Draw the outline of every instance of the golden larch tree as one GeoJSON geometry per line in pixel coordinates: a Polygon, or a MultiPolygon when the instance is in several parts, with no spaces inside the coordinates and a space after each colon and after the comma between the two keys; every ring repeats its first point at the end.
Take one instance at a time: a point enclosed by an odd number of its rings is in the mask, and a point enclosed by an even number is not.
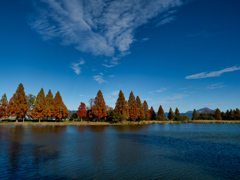
{"type": "Polygon", "coordinates": [[[5,119],[7,115],[7,110],[8,102],[6,94],[5,93],[2,97],[2,99],[0,101],[0,117],[4,118],[5,119]]]}
{"type": "Polygon", "coordinates": [[[16,91],[16,92],[10,100],[9,102],[8,109],[8,113],[12,116],[16,116],[16,122],[18,122],[18,118],[22,118],[23,120],[24,121],[26,114],[28,110],[28,104],[27,97],[25,93],[24,88],[22,83],[20,83],[16,91]]]}
{"type": "Polygon", "coordinates": [[[138,104],[139,115],[138,119],[142,120],[146,118],[145,117],[143,106],[141,102],[141,100],[139,96],[136,97],[137,106],[138,104]]]}
{"type": "Polygon", "coordinates": [[[91,113],[93,117],[96,117],[98,119],[104,118],[106,121],[107,112],[106,114],[107,107],[105,103],[105,101],[103,97],[102,92],[99,90],[96,97],[95,98],[94,105],[92,107],[91,113]]]}
{"type": "Polygon", "coordinates": [[[46,98],[46,115],[48,118],[49,120],[49,116],[51,119],[52,115],[53,117],[55,113],[54,102],[53,94],[52,94],[51,90],[49,90],[47,95],[46,98]]]}
{"type": "Polygon", "coordinates": [[[149,110],[148,105],[146,101],[144,101],[143,106],[145,118],[146,120],[150,119],[149,110]]]}
{"type": "Polygon", "coordinates": [[[62,98],[59,91],[58,91],[55,96],[54,99],[54,116],[58,119],[66,118],[68,116],[69,112],[67,108],[64,103],[63,104],[62,98]]]}
{"type": "Polygon", "coordinates": [[[122,91],[120,89],[119,94],[119,96],[116,103],[115,108],[115,117],[119,122],[119,120],[121,121],[125,120],[129,118],[128,105],[127,100],[126,102],[125,97],[122,91]]]}
{"type": "Polygon", "coordinates": [[[38,94],[35,101],[35,105],[32,111],[32,113],[34,117],[35,118],[39,120],[40,123],[40,120],[47,116],[46,111],[46,101],[45,94],[43,88],[42,88],[38,94]]]}
{"type": "Polygon", "coordinates": [[[134,121],[138,118],[140,114],[139,112],[138,105],[137,103],[134,95],[133,92],[131,92],[129,98],[128,102],[129,114],[131,120],[134,121]]]}
{"type": "Polygon", "coordinates": [[[218,120],[222,120],[221,112],[219,108],[217,108],[215,112],[215,119],[218,120]]]}

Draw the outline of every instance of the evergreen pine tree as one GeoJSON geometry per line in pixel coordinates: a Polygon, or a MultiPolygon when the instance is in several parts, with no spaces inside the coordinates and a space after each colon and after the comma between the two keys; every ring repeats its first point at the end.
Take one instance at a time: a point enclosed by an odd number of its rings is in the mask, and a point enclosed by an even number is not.
{"type": "Polygon", "coordinates": [[[134,92],[131,92],[129,98],[128,102],[129,114],[131,120],[134,121],[138,118],[140,114],[138,109],[138,105],[135,99],[135,97],[133,93],[134,92]]]}
{"type": "Polygon", "coordinates": [[[148,120],[150,118],[148,105],[146,101],[144,101],[143,106],[145,118],[145,120],[148,120]]]}
{"type": "Polygon", "coordinates": [[[181,118],[181,115],[177,107],[175,110],[175,118],[173,119],[178,120],[182,119],[181,118]]]}
{"type": "Polygon", "coordinates": [[[92,107],[92,112],[91,112],[93,116],[99,119],[104,118],[106,121],[107,112],[106,114],[107,107],[106,105],[101,91],[99,90],[96,97],[95,98],[95,103],[92,107]]]}
{"type": "Polygon", "coordinates": [[[194,109],[192,117],[192,120],[197,120],[199,115],[198,114],[196,110],[197,109],[194,109]]]}
{"type": "Polygon", "coordinates": [[[160,104],[158,111],[157,118],[156,116],[157,120],[161,120],[162,121],[166,120],[166,115],[165,117],[164,111],[161,105],[160,104]]]}
{"type": "Polygon", "coordinates": [[[171,120],[175,119],[174,118],[174,114],[172,110],[172,108],[170,108],[168,115],[168,119],[171,120]]]}
{"type": "Polygon", "coordinates": [[[156,116],[156,114],[153,107],[151,106],[150,110],[149,111],[149,115],[151,116],[149,116],[151,120],[155,120],[156,116]]]}
{"type": "Polygon", "coordinates": [[[43,88],[41,88],[41,89],[37,96],[35,101],[35,105],[32,111],[33,116],[39,120],[40,123],[40,120],[44,118],[47,114],[46,113],[46,103],[45,94],[43,88]]]}
{"type": "Polygon", "coordinates": [[[220,109],[217,108],[215,112],[215,119],[218,120],[222,120],[222,118],[220,109]]]}

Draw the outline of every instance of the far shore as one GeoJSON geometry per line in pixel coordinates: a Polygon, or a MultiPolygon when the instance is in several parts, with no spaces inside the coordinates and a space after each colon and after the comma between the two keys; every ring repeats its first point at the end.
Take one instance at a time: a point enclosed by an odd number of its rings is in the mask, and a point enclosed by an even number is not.
{"type": "Polygon", "coordinates": [[[45,125],[53,126],[57,125],[58,126],[64,126],[68,125],[73,126],[78,126],[101,125],[139,125],[158,124],[170,124],[189,123],[207,123],[232,124],[240,124],[240,120],[191,120],[187,121],[144,121],[136,122],[138,121],[132,122],[134,121],[116,122],[117,123],[109,122],[92,122],[82,121],[84,122],[74,121],[56,122],[0,122],[0,126],[11,125],[34,125],[47,126],[45,125]]]}

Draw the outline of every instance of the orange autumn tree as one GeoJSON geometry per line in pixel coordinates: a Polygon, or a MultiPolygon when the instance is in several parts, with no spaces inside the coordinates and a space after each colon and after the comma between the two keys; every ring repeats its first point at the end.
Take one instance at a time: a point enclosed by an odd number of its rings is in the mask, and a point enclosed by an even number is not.
{"type": "Polygon", "coordinates": [[[16,122],[18,122],[18,118],[22,118],[23,120],[24,121],[26,113],[27,113],[28,109],[28,104],[27,97],[24,91],[24,88],[22,83],[20,83],[16,91],[16,92],[10,100],[7,108],[7,112],[12,116],[16,116],[16,122]]]}
{"type": "Polygon", "coordinates": [[[134,92],[131,92],[129,98],[128,103],[129,111],[129,115],[131,120],[134,121],[138,118],[140,114],[138,109],[138,105],[135,99],[135,97],[133,93],[134,92]]]}
{"type": "Polygon", "coordinates": [[[42,88],[38,94],[35,101],[35,105],[32,111],[32,113],[35,119],[36,117],[39,121],[40,123],[40,119],[43,119],[46,115],[46,103],[45,94],[43,88],[42,88]]]}
{"type": "Polygon", "coordinates": [[[59,91],[58,91],[55,96],[54,99],[54,117],[55,115],[56,119],[60,119],[65,118],[68,116],[69,112],[67,108],[64,103],[63,104],[62,98],[59,91]]]}
{"type": "Polygon", "coordinates": [[[0,101],[0,117],[6,118],[7,114],[7,110],[8,102],[6,94],[5,93],[2,97],[2,99],[0,101]]]}
{"type": "Polygon", "coordinates": [[[91,116],[96,117],[98,119],[104,118],[106,121],[107,112],[106,114],[107,107],[104,100],[101,90],[99,90],[96,97],[95,96],[95,100],[94,104],[95,103],[92,107],[91,116]]]}
{"type": "Polygon", "coordinates": [[[145,116],[143,106],[139,97],[138,95],[136,99],[136,100],[138,107],[139,113],[139,117],[137,118],[141,120],[145,119],[145,116]]]}
{"type": "Polygon", "coordinates": [[[144,101],[143,106],[145,118],[145,120],[148,120],[150,117],[149,112],[148,105],[146,101],[144,101]]]}
{"type": "Polygon", "coordinates": [[[120,89],[119,94],[119,96],[116,103],[115,110],[114,109],[115,113],[115,117],[117,121],[123,121],[129,118],[128,108],[128,104],[126,100],[125,99],[123,92],[120,89]]]}
{"type": "Polygon", "coordinates": [[[81,122],[82,120],[82,118],[87,116],[87,109],[85,103],[81,102],[80,106],[78,107],[77,116],[81,118],[81,122]]]}
{"type": "Polygon", "coordinates": [[[55,113],[54,104],[53,94],[52,94],[51,90],[49,90],[47,95],[46,98],[46,115],[48,118],[49,120],[49,116],[51,119],[52,115],[53,117],[55,113]]]}

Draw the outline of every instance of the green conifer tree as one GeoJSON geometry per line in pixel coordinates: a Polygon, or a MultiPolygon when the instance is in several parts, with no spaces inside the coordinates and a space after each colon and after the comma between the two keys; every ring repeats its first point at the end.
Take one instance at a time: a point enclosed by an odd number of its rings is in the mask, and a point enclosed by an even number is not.
{"type": "Polygon", "coordinates": [[[170,120],[173,120],[174,118],[174,114],[171,107],[170,108],[168,115],[168,119],[170,120]]]}
{"type": "Polygon", "coordinates": [[[166,120],[166,115],[165,117],[164,111],[161,105],[160,104],[158,111],[157,118],[156,116],[157,120],[161,120],[162,121],[166,120]]]}
{"type": "Polygon", "coordinates": [[[156,116],[156,114],[154,109],[151,105],[151,107],[149,111],[150,118],[151,120],[155,120],[156,116]]]}
{"type": "Polygon", "coordinates": [[[175,116],[174,120],[181,120],[181,115],[177,107],[175,110],[175,116]]]}

